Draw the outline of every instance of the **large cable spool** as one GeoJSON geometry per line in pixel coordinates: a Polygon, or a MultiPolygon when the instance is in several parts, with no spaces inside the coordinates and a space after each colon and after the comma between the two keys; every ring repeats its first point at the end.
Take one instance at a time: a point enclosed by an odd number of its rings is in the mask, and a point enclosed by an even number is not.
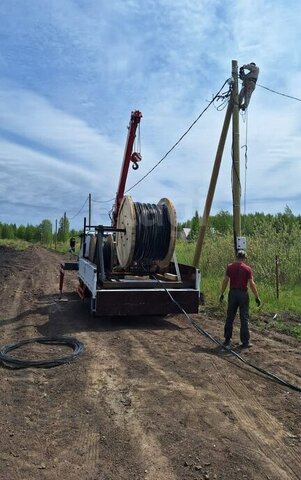
{"type": "Polygon", "coordinates": [[[176,212],[173,204],[168,198],[162,198],[157,204],[141,203],[134,203],[130,196],[125,196],[122,201],[118,214],[117,225],[117,229],[125,229],[125,232],[118,232],[116,240],[117,254],[119,263],[122,268],[126,268],[134,264],[150,265],[156,263],[162,268],[168,267],[174,252],[176,239],[176,230],[177,226],[176,217],[176,212]]]}

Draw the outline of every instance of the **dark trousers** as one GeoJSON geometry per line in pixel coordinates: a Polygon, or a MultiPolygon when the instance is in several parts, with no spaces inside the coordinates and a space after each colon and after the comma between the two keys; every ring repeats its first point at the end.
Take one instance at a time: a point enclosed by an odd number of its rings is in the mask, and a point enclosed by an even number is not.
{"type": "Polygon", "coordinates": [[[250,337],[249,330],[249,296],[247,291],[238,289],[231,289],[228,296],[228,303],[227,316],[224,329],[224,336],[226,340],[230,340],[232,337],[233,325],[236,314],[238,309],[240,314],[240,338],[241,342],[245,344],[249,342],[250,337]]]}

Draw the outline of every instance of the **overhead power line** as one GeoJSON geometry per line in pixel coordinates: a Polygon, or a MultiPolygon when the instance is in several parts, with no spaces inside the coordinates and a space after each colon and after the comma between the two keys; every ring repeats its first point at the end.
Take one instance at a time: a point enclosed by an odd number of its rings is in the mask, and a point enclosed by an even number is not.
{"type": "Polygon", "coordinates": [[[155,170],[172,151],[183,139],[198,121],[214,102],[228,81],[228,78],[223,84],[219,91],[215,94],[211,101],[208,104],[203,110],[179,139],[167,152],[146,174],[144,176],[128,189],[127,189],[125,193],[127,193],[130,191],[140,183],[151,173],[155,170]]]}
{"type": "MultiPolygon", "coordinates": [[[[224,107],[229,95],[226,93],[221,93],[221,92],[228,81],[228,78],[219,90],[208,104],[188,128],[181,136],[178,140],[153,167],[134,184],[124,192],[127,193],[133,189],[139,184],[157,168],[184,138],[203,115],[216,100],[223,99],[222,107],[224,107]]],[[[301,98],[282,93],[260,84],[256,85],[260,87],[275,94],[301,102],[301,98]]],[[[115,200],[115,197],[107,200],[92,200],[93,202],[102,204],[112,202],[115,200]]],[[[73,216],[69,219],[71,220],[78,216],[81,212],[85,206],[88,200],[88,196],[84,203],[78,212],[73,216]]],[[[222,109],[219,106],[218,110],[222,109]]]]}
{"type": "Polygon", "coordinates": [[[84,203],[80,209],[74,216],[70,217],[70,220],[74,219],[75,217],[79,215],[85,206],[89,198],[90,197],[87,197],[84,203]]]}
{"type": "Polygon", "coordinates": [[[258,86],[278,95],[293,99],[301,102],[301,99],[290,95],[279,92],[264,86],[259,84],[256,85],[258,86]]]}
{"type": "Polygon", "coordinates": [[[115,200],[115,198],[111,198],[113,199],[105,200],[101,201],[103,200],[96,200],[92,199],[93,204],[94,203],[98,203],[102,204],[103,203],[107,203],[115,200]]]}
{"type": "MultiPolygon", "coordinates": [[[[203,115],[215,101],[217,99],[221,98],[220,94],[229,79],[227,79],[223,84],[219,90],[213,97],[211,101],[208,104],[193,122],[188,128],[181,136],[178,140],[165,154],[150,170],[133,185],[124,192],[127,193],[139,184],[159,166],[165,159],[175,148],[183,139],[203,115]]],[[[94,200],[94,202],[101,203],[106,203],[111,202],[115,200],[115,198],[102,201],[98,200],[94,200]]],[[[223,100],[228,94],[222,94],[223,100]]]]}

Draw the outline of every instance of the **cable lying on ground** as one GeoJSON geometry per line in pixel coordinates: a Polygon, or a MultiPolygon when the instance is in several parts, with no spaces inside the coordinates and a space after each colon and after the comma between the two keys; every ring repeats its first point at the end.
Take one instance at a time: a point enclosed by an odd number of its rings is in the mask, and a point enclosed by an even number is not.
{"type": "Polygon", "coordinates": [[[78,355],[84,351],[84,347],[83,343],[74,338],[70,337],[38,337],[8,344],[0,348],[0,361],[5,365],[11,368],[25,368],[29,367],[44,368],[48,368],[60,365],[71,361],[78,355]],[[8,352],[15,350],[23,346],[32,343],[37,343],[51,345],[62,345],[70,347],[74,350],[72,353],[66,356],[48,359],[35,360],[21,359],[8,355],[8,352]]]}
{"type": "MultiPolygon", "coordinates": [[[[246,365],[247,365],[268,377],[282,385],[299,392],[301,392],[301,387],[290,383],[276,375],[264,369],[257,366],[243,358],[243,357],[233,350],[229,348],[225,349],[232,354],[246,365]]],[[[177,301],[173,297],[169,291],[165,287],[160,280],[156,279],[161,285],[169,296],[172,301],[179,309],[185,316],[196,330],[201,334],[205,336],[220,347],[225,348],[222,343],[222,342],[217,339],[205,330],[192,318],[187,313],[177,301]]]]}

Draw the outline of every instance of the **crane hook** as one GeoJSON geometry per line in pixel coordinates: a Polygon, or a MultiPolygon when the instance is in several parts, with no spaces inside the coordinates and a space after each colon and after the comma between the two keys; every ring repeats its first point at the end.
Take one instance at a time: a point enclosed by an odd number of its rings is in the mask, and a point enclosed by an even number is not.
{"type": "Polygon", "coordinates": [[[136,170],[139,168],[138,162],[141,161],[142,157],[140,153],[138,152],[133,152],[131,156],[131,160],[133,163],[132,167],[135,171],[136,170]]]}

